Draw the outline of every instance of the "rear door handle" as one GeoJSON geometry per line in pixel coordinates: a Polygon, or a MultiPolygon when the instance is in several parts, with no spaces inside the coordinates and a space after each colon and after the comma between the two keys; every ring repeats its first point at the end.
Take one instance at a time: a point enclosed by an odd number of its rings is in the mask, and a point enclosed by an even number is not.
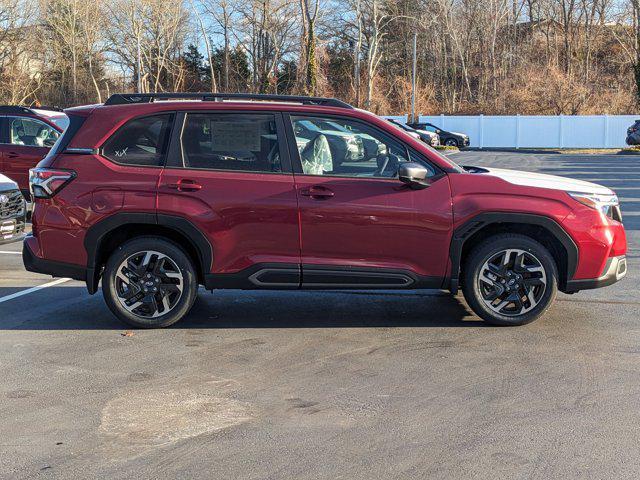
{"type": "Polygon", "coordinates": [[[304,188],[299,191],[301,195],[310,197],[314,199],[326,199],[330,198],[334,196],[334,192],[328,188],[321,186],[313,186],[304,188]]]}
{"type": "Polygon", "coordinates": [[[202,185],[193,180],[187,179],[180,179],[177,183],[173,184],[167,184],[168,188],[174,189],[179,191],[190,192],[198,191],[202,189],[202,185]]]}
{"type": "Polygon", "coordinates": [[[8,158],[16,158],[20,156],[18,153],[14,152],[8,152],[7,155],[8,158]]]}

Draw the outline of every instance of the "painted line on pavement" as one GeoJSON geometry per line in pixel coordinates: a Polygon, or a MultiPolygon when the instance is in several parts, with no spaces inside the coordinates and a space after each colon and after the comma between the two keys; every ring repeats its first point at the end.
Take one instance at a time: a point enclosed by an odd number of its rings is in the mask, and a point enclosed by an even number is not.
{"type": "Polygon", "coordinates": [[[69,278],[62,278],[51,282],[14,293],[0,298],[0,303],[2,303],[28,294],[33,293],[42,289],[60,284],[72,280],[69,278]]]}

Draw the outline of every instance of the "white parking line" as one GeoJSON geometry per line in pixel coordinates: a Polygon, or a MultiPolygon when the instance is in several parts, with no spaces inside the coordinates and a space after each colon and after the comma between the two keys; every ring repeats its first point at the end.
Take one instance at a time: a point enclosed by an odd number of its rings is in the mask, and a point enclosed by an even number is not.
{"type": "Polygon", "coordinates": [[[2,297],[0,297],[0,303],[8,301],[13,299],[19,297],[35,292],[42,289],[60,284],[72,280],[69,278],[62,278],[51,282],[21,291],[2,297]]]}
{"type": "Polygon", "coordinates": [[[6,251],[0,251],[0,254],[8,254],[21,255],[22,253],[23,252],[6,251]]]}

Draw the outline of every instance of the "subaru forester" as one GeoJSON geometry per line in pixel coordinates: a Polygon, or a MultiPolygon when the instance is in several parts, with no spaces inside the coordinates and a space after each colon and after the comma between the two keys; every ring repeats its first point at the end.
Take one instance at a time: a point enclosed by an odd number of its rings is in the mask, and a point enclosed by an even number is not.
{"type": "Polygon", "coordinates": [[[93,295],[101,282],[105,303],[118,318],[137,327],[165,327],[189,313],[200,285],[210,289],[446,289],[456,293],[460,287],[473,312],[492,325],[523,325],[543,315],[559,291],[570,293],[612,284],[626,275],[626,238],[617,197],[610,189],[595,184],[554,176],[471,166],[462,167],[387,121],[335,99],[286,96],[202,93],[198,94],[114,94],[103,104],[66,109],[70,124],[46,157],[30,173],[30,190],[35,201],[32,232],[24,241],[23,258],[27,270],[82,280],[93,295]],[[347,133],[358,155],[347,155],[330,140],[336,129],[347,133]]]}

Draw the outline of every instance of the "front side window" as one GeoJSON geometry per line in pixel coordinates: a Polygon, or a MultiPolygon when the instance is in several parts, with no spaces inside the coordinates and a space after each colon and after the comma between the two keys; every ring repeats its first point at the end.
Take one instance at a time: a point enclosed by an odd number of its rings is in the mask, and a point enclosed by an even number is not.
{"type": "Polygon", "coordinates": [[[353,120],[315,117],[291,116],[292,124],[300,157],[303,173],[307,175],[323,175],[347,177],[392,178],[397,177],[399,163],[418,160],[411,157],[408,150],[403,144],[365,124],[353,120]]]}
{"type": "Polygon", "coordinates": [[[186,118],[181,138],[184,168],[272,173],[281,173],[282,169],[275,118],[273,114],[236,114],[214,113],[189,113],[186,118]]]}
{"type": "Polygon", "coordinates": [[[41,121],[30,117],[12,117],[10,125],[10,143],[14,145],[19,145],[39,147],[52,147],[61,135],[56,129],[41,121]]]}
{"type": "Polygon", "coordinates": [[[132,119],[122,127],[106,141],[102,148],[102,155],[115,162],[128,165],[147,166],[158,166],[163,163],[168,145],[170,127],[172,122],[173,114],[156,115],[132,119]]]}

